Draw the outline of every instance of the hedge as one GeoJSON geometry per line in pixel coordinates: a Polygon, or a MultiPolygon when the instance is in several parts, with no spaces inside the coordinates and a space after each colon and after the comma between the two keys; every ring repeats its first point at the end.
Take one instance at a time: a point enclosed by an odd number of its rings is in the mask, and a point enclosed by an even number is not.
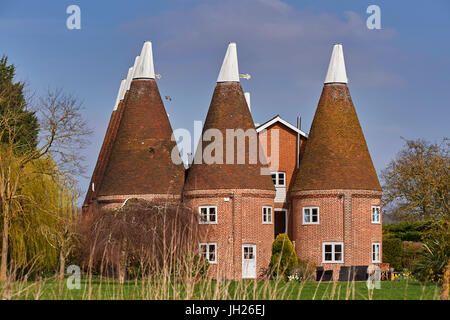
{"type": "Polygon", "coordinates": [[[410,241],[417,242],[422,240],[422,236],[424,231],[426,231],[430,224],[430,221],[421,221],[417,222],[404,222],[388,224],[383,224],[383,236],[386,238],[398,238],[404,241],[410,241]]]}
{"type": "Polygon", "coordinates": [[[382,248],[383,252],[383,262],[389,263],[391,268],[393,268],[398,271],[402,269],[402,252],[403,254],[402,245],[402,240],[397,238],[384,238],[382,248]]]}

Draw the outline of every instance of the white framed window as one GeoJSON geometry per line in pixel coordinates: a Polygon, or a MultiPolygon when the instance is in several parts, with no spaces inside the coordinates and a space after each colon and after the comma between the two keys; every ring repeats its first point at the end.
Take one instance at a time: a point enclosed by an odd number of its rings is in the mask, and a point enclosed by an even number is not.
{"type": "Polygon", "coordinates": [[[273,182],[275,187],[286,187],[286,173],[284,172],[271,172],[273,182]]]}
{"type": "Polygon", "coordinates": [[[380,213],[381,215],[380,206],[372,206],[371,222],[374,223],[378,224],[381,223],[381,220],[380,213]]]}
{"type": "Polygon", "coordinates": [[[380,247],[380,243],[378,242],[373,242],[372,245],[372,262],[375,263],[379,263],[381,262],[380,247]]]}
{"type": "Polygon", "coordinates": [[[209,242],[207,243],[200,243],[199,246],[199,253],[200,255],[205,257],[208,262],[212,264],[216,264],[217,262],[217,243],[209,242]]]}
{"type": "Polygon", "coordinates": [[[343,263],[344,261],[344,247],[343,242],[324,242],[322,248],[322,257],[323,263],[343,263]]]}
{"type": "Polygon", "coordinates": [[[217,224],[217,206],[200,206],[199,209],[199,224],[217,224]]]}
{"type": "Polygon", "coordinates": [[[303,224],[319,224],[319,207],[304,207],[303,210],[303,224]]]}
{"type": "Polygon", "coordinates": [[[273,219],[272,208],[271,206],[263,206],[262,209],[262,223],[265,224],[271,224],[273,223],[273,219]]]}

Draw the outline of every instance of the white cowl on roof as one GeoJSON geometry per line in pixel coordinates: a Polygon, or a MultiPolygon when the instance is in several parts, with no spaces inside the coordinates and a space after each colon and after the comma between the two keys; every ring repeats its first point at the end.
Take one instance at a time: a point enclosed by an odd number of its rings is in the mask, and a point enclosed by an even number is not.
{"type": "Polygon", "coordinates": [[[116,111],[121,100],[123,99],[124,95],[125,88],[126,82],[125,78],[123,81],[122,79],[120,86],[116,100],[113,111],[116,111]]]}
{"type": "Polygon", "coordinates": [[[335,44],[333,48],[332,54],[329,65],[327,74],[324,82],[325,84],[340,83],[348,83],[348,77],[347,79],[345,64],[342,44],[335,44]]]}
{"type": "Polygon", "coordinates": [[[239,72],[237,54],[236,43],[232,42],[228,46],[228,48],[225,56],[223,62],[219,75],[216,82],[239,82],[239,72]]]}
{"type": "Polygon", "coordinates": [[[135,67],[133,79],[155,79],[155,75],[153,57],[152,48],[152,44],[150,41],[146,41],[143,46],[138,64],[135,67]]]}

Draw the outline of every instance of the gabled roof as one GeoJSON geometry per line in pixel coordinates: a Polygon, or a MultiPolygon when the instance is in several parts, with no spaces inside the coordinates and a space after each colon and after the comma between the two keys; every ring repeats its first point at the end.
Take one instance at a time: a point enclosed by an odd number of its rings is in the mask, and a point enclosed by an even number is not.
{"type": "Polygon", "coordinates": [[[308,134],[307,134],[301,130],[284,120],[278,115],[276,116],[270,120],[256,127],[256,131],[259,133],[264,130],[276,123],[278,122],[286,126],[297,133],[305,137],[306,139],[308,136],[308,134]]]}

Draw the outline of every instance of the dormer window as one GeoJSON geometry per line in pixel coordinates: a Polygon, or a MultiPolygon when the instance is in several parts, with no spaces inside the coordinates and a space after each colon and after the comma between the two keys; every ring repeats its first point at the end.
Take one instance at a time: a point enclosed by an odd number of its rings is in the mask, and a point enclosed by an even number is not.
{"type": "Polygon", "coordinates": [[[286,173],[284,172],[273,172],[271,173],[273,182],[275,187],[286,187],[286,173]]]}

